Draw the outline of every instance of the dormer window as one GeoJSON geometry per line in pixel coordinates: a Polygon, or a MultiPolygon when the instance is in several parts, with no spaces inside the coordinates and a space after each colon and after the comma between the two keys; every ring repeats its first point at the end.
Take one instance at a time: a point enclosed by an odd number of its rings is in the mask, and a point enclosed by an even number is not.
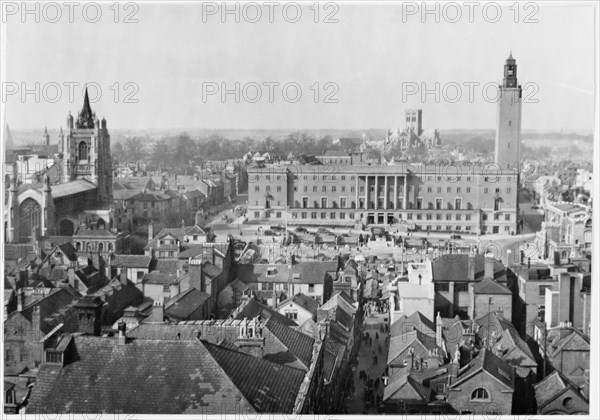
{"type": "Polygon", "coordinates": [[[62,359],[63,354],[60,352],[53,352],[47,351],[46,354],[46,363],[58,364],[62,364],[63,360],[62,359]]]}
{"type": "Polygon", "coordinates": [[[276,275],[277,271],[275,267],[269,267],[267,270],[267,276],[269,276],[271,277],[276,275]]]}
{"type": "Polygon", "coordinates": [[[292,277],[295,280],[300,280],[301,278],[301,277],[300,273],[294,273],[292,277]]]}

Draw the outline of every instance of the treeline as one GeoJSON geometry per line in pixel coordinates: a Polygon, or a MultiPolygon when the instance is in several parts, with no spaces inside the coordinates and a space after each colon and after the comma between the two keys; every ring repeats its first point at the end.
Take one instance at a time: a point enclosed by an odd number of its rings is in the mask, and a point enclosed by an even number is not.
{"type": "Polygon", "coordinates": [[[333,140],[331,136],[327,136],[317,139],[301,132],[295,132],[288,135],[285,139],[277,141],[269,137],[259,140],[247,137],[242,139],[229,139],[217,134],[202,138],[192,138],[186,132],[170,137],[165,137],[155,141],[148,137],[131,137],[119,142],[112,143],[111,150],[114,163],[145,161],[160,164],[164,167],[181,167],[208,161],[217,161],[242,158],[247,152],[267,152],[286,155],[291,152],[297,155],[319,155],[325,150],[332,149],[333,140]]]}

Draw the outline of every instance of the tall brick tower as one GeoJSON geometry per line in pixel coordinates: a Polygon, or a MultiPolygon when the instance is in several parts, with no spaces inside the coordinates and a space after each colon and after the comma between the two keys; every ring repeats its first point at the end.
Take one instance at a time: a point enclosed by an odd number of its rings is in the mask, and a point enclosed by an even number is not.
{"type": "Polygon", "coordinates": [[[517,80],[517,67],[516,62],[511,53],[504,66],[504,76],[502,84],[499,87],[499,95],[497,113],[497,124],[495,144],[495,162],[499,165],[501,169],[518,168],[520,163],[521,135],[521,111],[522,89],[517,80]]]}

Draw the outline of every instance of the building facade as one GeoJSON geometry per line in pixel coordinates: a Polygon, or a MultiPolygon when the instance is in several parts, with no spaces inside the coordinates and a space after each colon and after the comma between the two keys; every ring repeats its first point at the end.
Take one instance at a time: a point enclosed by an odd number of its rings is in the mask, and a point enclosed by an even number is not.
{"type": "Polygon", "coordinates": [[[430,168],[420,164],[396,165],[284,165],[256,166],[248,169],[249,183],[248,215],[250,220],[275,223],[340,225],[353,225],[360,222],[367,224],[409,223],[417,229],[479,233],[516,233],[518,209],[517,195],[518,183],[518,173],[512,170],[500,171],[495,167],[434,166],[430,168]]]}

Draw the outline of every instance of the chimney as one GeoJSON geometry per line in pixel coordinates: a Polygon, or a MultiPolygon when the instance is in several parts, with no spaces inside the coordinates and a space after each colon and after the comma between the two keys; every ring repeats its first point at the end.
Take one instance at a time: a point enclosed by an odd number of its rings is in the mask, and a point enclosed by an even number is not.
{"type": "Polygon", "coordinates": [[[127,285],[127,270],[125,267],[121,267],[119,276],[120,280],[120,281],[123,285],[127,285]]]}
{"type": "Polygon", "coordinates": [[[126,323],[124,322],[119,322],[118,325],[118,342],[117,342],[119,346],[122,346],[126,344],[126,323]]]}
{"type": "Polygon", "coordinates": [[[153,311],[153,318],[157,321],[155,322],[163,323],[164,321],[164,309],[163,302],[161,301],[154,301],[153,306],[152,313],[153,311]]]}
{"type": "Polygon", "coordinates": [[[527,262],[527,268],[530,269],[531,265],[531,259],[532,258],[528,257],[527,262]]]}
{"type": "Polygon", "coordinates": [[[560,266],[561,264],[560,255],[558,251],[555,251],[554,254],[554,265],[556,266],[560,266]]]}
{"type": "Polygon", "coordinates": [[[201,226],[202,222],[202,214],[200,210],[198,210],[195,214],[195,225],[200,226],[201,226]]]}
{"type": "Polygon", "coordinates": [[[185,228],[185,221],[183,218],[181,222],[181,227],[184,228],[185,228]]]}
{"type": "Polygon", "coordinates": [[[484,262],[484,277],[489,279],[494,280],[495,276],[494,275],[495,270],[494,269],[495,259],[493,255],[493,253],[489,253],[485,255],[484,262]]]}
{"type": "Polygon", "coordinates": [[[17,311],[21,312],[23,309],[23,307],[24,293],[22,289],[18,289],[20,290],[17,290],[17,311]]]}
{"type": "Polygon", "coordinates": [[[468,258],[468,280],[472,280],[471,281],[475,280],[475,266],[474,257],[469,255],[468,258]]]}
{"type": "Polygon", "coordinates": [[[35,305],[33,309],[32,318],[32,327],[34,334],[36,334],[40,331],[41,325],[41,318],[40,307],[39,305],[35,305]]]}
{"type": "Polygon", "coordinates": [[[438,311],[436,318],[436,345],[440,347],[442,347],[443,343],[442,328],[443,330],[443,322],[439,312],[438,311]]]}
{"type": "Polygon", "coordinates": [[[148,241],[150,241],[152,240],[154,235],[153,234],[153,224],[152,220],[151,220],[148,226],[148,241]]]}

